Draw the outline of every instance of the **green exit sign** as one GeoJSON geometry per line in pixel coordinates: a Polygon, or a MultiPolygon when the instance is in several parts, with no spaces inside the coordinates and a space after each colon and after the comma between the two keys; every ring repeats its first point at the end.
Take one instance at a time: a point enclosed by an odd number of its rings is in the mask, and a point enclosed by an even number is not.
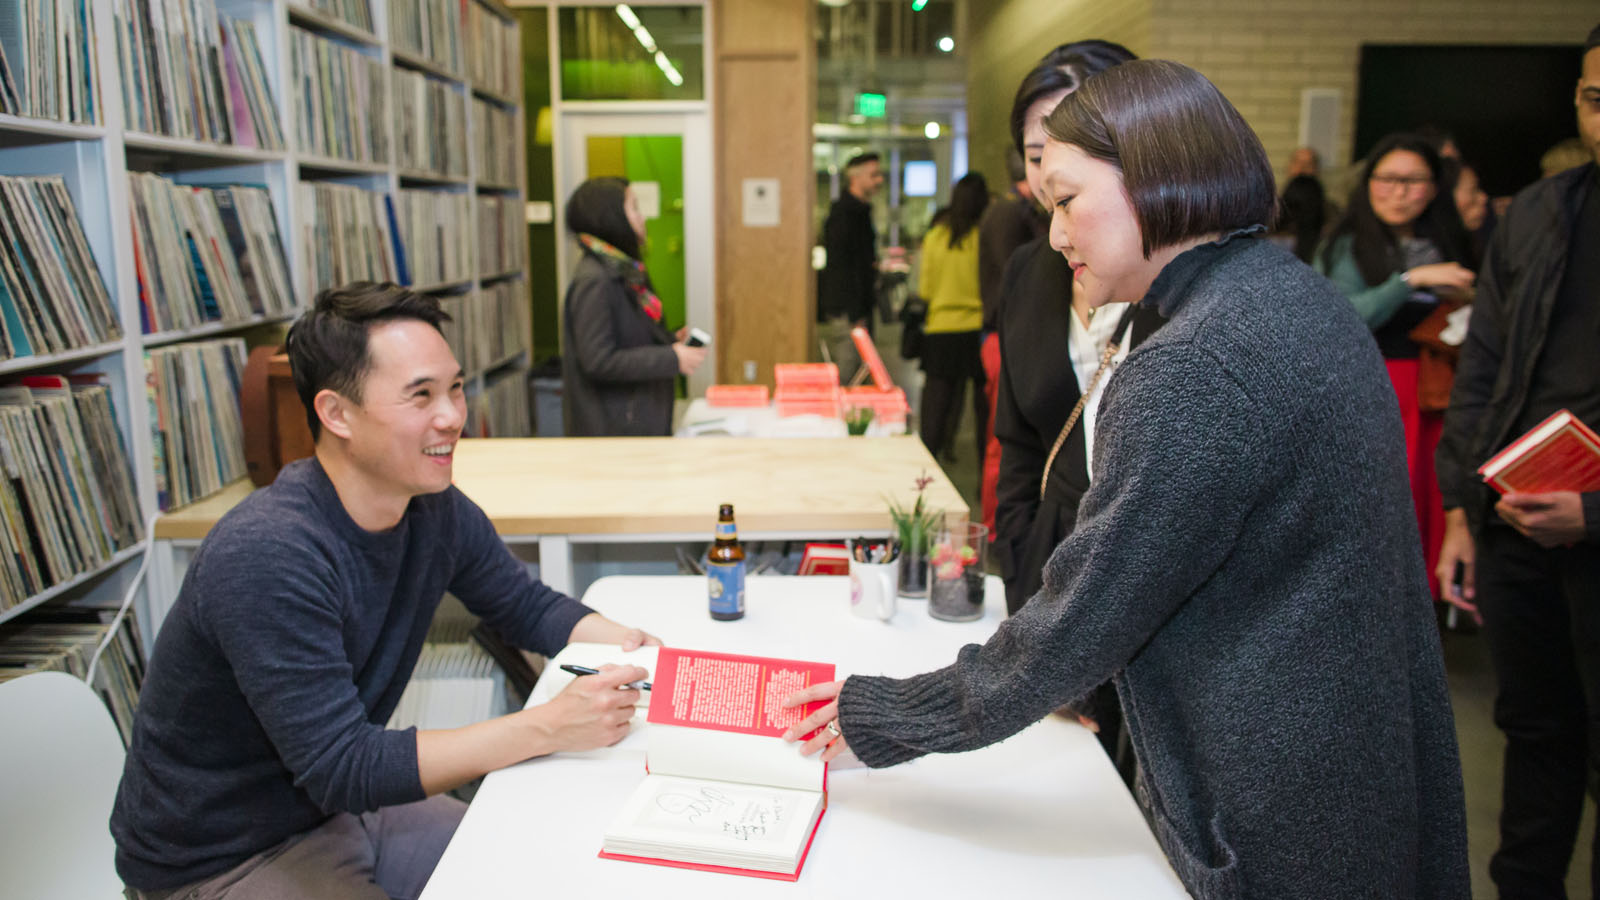
{"type": "Polygon", "coordinates": [[[886,114],[886,95],[877,93],[863,92],[857,94],[855,100],[855,114],[870,118],[883,118],[886,114]]]}

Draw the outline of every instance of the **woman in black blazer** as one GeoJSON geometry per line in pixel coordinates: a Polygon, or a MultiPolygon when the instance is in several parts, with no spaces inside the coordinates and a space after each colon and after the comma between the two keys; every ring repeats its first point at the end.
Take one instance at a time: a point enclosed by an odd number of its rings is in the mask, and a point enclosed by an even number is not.
{"type": "Polygon", "coordinates": [[[676,375],[689,375],[704,361],[708,348],[686,344],[687,328],[674,335],[664,326],[661,301],[655,294],[640,256],[645,221],[626,179],[600,176],[586,181],[575,190],[566,208],[566,222],[584,251],[565,297],[563,323],[564,353],[562,358],[564,426],[566,436],[670,436],[676,375]]]}
{"type": "MultiPolygon", "coordinates": [[[[993,542],[1005,585],[1008,611],[1015,614],[1042,586],[1043,567],[1053,551],[1074,529],[1080,499],[1090,486],[1085,427],[1092,425],[1094,410],[1086,406],[1052,458],[1052,451],[1083,390],[1073,359],[1075,330],[1082,356],[1085,332],[1093,338],[1095,350],[1103,351],[1107,341],[1121,341],[1121,355],[1161,325],[1156,311],[1118,303],[1096,313],[1113,319],[1110,333],[1103,318],[1095,328],[1088,309],[1073,311],[1073,271],[1045,234],[1015,250],[1007,265],[999,294],[998,330],[1001,361],[994,430],[1001,450],[993,542]],[[1047,462],[1050,472],[1041,493],[1047,462]]],[[[1041,198],[1040,160],[1045,140],[1043,121],[1062,99],[1095,74],[1134,57],[1125,48],[1109,42],[1090,40],[1061,45],[1043,58],[1022,82],[1014,99],[1011,122],[1013,140],[1022,153],[1032,194],[1041,198]]],[[[1100,740],[1126,780],[1132,776],[1132,757],[1122,736],[1121,715],[1114,689],[1106,684],[1072,707],[1098,724],[1100,740]]],[[[1109,367],[1098,383],[1101,391],[1110,375],[1109,367]]],[[[1090,373],[1099,354],[1090,350],[1090,373]]]]}

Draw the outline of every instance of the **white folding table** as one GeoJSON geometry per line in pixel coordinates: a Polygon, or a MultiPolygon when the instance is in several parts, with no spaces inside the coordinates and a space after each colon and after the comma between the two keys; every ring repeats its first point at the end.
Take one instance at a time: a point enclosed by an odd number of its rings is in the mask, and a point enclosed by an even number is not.
{"type": "MultiPolygon", "coordinates": [[[[548,897],[825,898],[1061,896],[1079,898],[1186,898],[1133,800],[1091,733],[1075,724],[1051,717],[992,747],[962,754],[934,755],[883,770],[834,767],[829,774],[829,804],[799,881],[788,882],[598,859],[602,831],[644,774],[644,725],[613,748],[530,760],[487,777],[425,891],[424,900],[548,897]]],[[[594,583],[583,600],[618,621],[645,628],[673,646],[835,662],[839,673],[909,675],[948,664],[962,645],[983,640],[1004,617],[1003,589],[989,578],[985,618],[957,625],[929,619],[925,601],[903,601],[889,623],[853,618],[847,610],[848,579],[840,577],[759,577],[748,580],[748,614],[737,622],[712,621],[707,614],[704,580],[692,577],[610,577],[594,583]]]]}

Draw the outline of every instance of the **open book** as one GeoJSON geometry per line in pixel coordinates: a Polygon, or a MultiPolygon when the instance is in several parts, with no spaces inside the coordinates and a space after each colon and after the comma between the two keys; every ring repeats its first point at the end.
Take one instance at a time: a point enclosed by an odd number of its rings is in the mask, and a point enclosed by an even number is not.
{"type": "Polygon", "coordinates": [[[783,743],[780,735],[820,704],[785,710],[781,700],[798,689],[835,678],[832,664],[660,648],[654,669],[648,716],[646,777],[605,831],[601,857],[789,880],[797,879],[825,806],[826,767],[817,756],[801,757],[797,745],[783,743]]]}
{"type": "Polygon", "coordinates": [[[1600,490],[1600,437],[1564,408],[1554,414],[1487,461],[1478,471],[1488,484],[1501,494],[1570,491],[1586,492],[1600,490]]]}

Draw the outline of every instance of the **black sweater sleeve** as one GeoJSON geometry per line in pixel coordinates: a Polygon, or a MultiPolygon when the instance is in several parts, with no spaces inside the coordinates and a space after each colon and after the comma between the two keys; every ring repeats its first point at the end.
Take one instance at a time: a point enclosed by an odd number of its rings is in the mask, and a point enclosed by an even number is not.
{"type": "Polygon", "coordinates": [[[1475,438],[1481,428],[1504,357],[1510,301],[1509,240],[1515,223],[1509,218],[1496,229],[1481,269],[1466,338],[1460,353],[1442,435],[1436,451],[1435,468],[1443,505],[1447,509],[1469,507],[1480,484],[1474,472],[1483,460],[1472,459],[1475,438]]]}

